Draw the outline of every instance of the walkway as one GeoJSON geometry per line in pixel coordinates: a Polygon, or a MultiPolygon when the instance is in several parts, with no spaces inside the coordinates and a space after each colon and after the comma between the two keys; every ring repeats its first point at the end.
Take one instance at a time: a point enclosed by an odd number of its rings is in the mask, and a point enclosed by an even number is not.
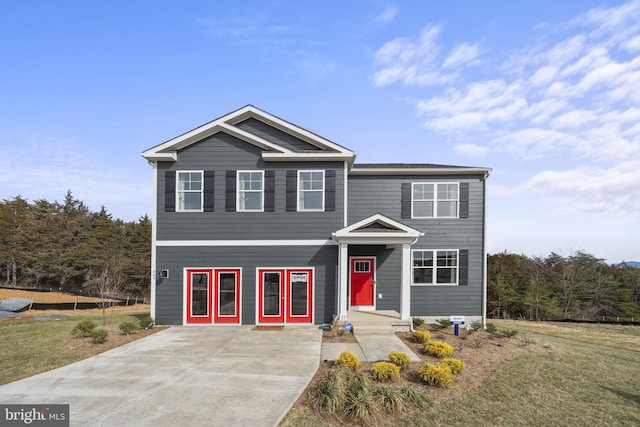
{"type": "Polygon", "coordinates": [[[349,311],[347,323],[351,323],[353,327],[353,334],[358,343],[322,343],[322,360],[336,360],[340,353],[344,351],[350,351],[363,361],[373,361],[388,360],[388,353],[393,350],[403,352],[410,356],[412,362],[422,360],[394,334],[398,330],[410,330],[411,321],[403,321],[399,319],[399,313],[392,311],[381,311],[363,312],[349,311]]]}
{"type": "Polygon", "coordinates": [[[70,426],[204,426],[276,426],[306,387],[318,368],[321,348],[321,331],[315,326],[294,327],[288,326],[281,331],[265,330],[253,330],[251,326],[229,327],[208,325],[201,327],[172,327],[121,347],[64,367],[15,382],[0,386],[0,401],[4,404],[70,404],[70,426]]]}

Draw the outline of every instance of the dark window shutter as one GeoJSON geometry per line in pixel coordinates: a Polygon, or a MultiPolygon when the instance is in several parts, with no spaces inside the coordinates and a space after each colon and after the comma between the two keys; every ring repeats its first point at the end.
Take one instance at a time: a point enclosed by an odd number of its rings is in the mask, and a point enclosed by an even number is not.
{"type": "Polygon", "coordinates": [[[175,212],[176,186],[176,171],[165,171],[165,188],[164,193],[165,197],[164,204],[164,212],[175,212]]]}
{"type": "Polygon", "coordinates": [[[214,212],[214,182],[215,171],[204,171],[204,212],[214,212]]]}
{"type": "Polygon", "coordinates": [[[460,183],[459,188],[460,193],[459,206],[459,218],[468,218],[469,214],[469,183],[460,183]]]}
{"type": "Polygon", "coordinates": [[[236,170],[230,170],[226,172],[226,181],[225,204],[225,212],[236,212],[236,170]]]}
{"type": "Polygon", "coordinates": [[[336,199],[336,170],[325,170],[325,211],[329,211],[331,212],[335,211],[336,199]]]}
{"type": "Polygon", "coordinates": [[[464,286],[468,285],[468,255],[469,251],[465,249],[461,249],[459,252],[459,285],[464,286]]]}
{"type": "Polygon", "coordinates": [[[275,208],[275,170],[266,170],[264,176],[265,176],[264,191],[264,212],[274,212],[275,208]]]}
{"type": "Polygon", "coordinates": [[[401,183],[401,219],[411,219],[411,183],[401,183]]]}
{"type": "Polygon", "coordinates": [[[297,209],[297,170],[286,170],[286,212],[295,212],[297,209]]]}

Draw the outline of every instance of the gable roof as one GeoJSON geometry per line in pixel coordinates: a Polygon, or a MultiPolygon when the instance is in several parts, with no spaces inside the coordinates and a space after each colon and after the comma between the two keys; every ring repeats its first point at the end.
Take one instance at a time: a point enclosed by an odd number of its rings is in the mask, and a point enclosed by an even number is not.
{"type": "Polygon", "coordinates": [[[178,151],[219,132],[224,132],[262,149],[263,160],[290,161],[323,161],[328,160],[347,161],[351,164],[355,157],[355,153],[306,129],[293,124],[259,109],[251,104],[241,108],[158,145],[142,152],[141,155],[149,161],[176,161],[178,151]],[[241,122],[253,118],[303,141],[318,149],[304,150],[292,149],[267,140],[238,126],[241,122]]]}
{"type": "Polygon", "coordinates": [[[419,237],[425,234],[421,231],[383,215],[384,214],[377,213],[332,233],[332,239],[339,243],[362,244],[394,244],[411,243],[419,237]]]}

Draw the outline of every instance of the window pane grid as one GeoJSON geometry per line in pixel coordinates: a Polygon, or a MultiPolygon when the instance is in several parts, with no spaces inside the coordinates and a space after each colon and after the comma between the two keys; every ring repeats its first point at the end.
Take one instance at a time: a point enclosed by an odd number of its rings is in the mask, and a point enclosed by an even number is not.
{"type": "Polygon", "coordinates": [[[178,202],[177,211],[198,211],[202,210],[202,172],[177,172],[178,181],[177,190],[177,196],[178,202]]]}
{"type": "Polygon", "coordinates": [[[263,194],[264,176],[262,171],[251,171],[249,172],[238,172],[238,207],[240,211],[262,211],[263,207],[263,194]]]}
{"type": "Polygon", "coordinates": [[[299,190],[298,195],[298,210],[323,210],[324,196],[324,171],[300,171],[299,174],[298,186],[299,190]]]}
{"type": "Polygon", "coordinates": [[[412,183],[412,217],[417,218],[429,218],[436,217],[449,218],[458,216],[458,207],[459,187],[459,183],[412,183]]]}
{"type": "Polygon", "coordinates": [[[412,254],[413,284],[457,284],[458,262],[458,250],[413,250],[412,254]],[[435,265],[434,262],[434,255],[435,257],[435,265]]]}

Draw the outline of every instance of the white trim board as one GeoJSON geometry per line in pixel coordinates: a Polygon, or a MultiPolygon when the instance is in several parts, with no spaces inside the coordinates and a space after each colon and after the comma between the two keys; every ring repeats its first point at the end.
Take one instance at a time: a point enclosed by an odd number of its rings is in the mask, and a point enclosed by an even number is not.
{"type": "Polygon", "coordinates": [[[314,246],[337,245],[332,239],[326,239],[324,240],[161,240],[154,242],[157,247],[244,247],[267,246],[314,246]]]}

